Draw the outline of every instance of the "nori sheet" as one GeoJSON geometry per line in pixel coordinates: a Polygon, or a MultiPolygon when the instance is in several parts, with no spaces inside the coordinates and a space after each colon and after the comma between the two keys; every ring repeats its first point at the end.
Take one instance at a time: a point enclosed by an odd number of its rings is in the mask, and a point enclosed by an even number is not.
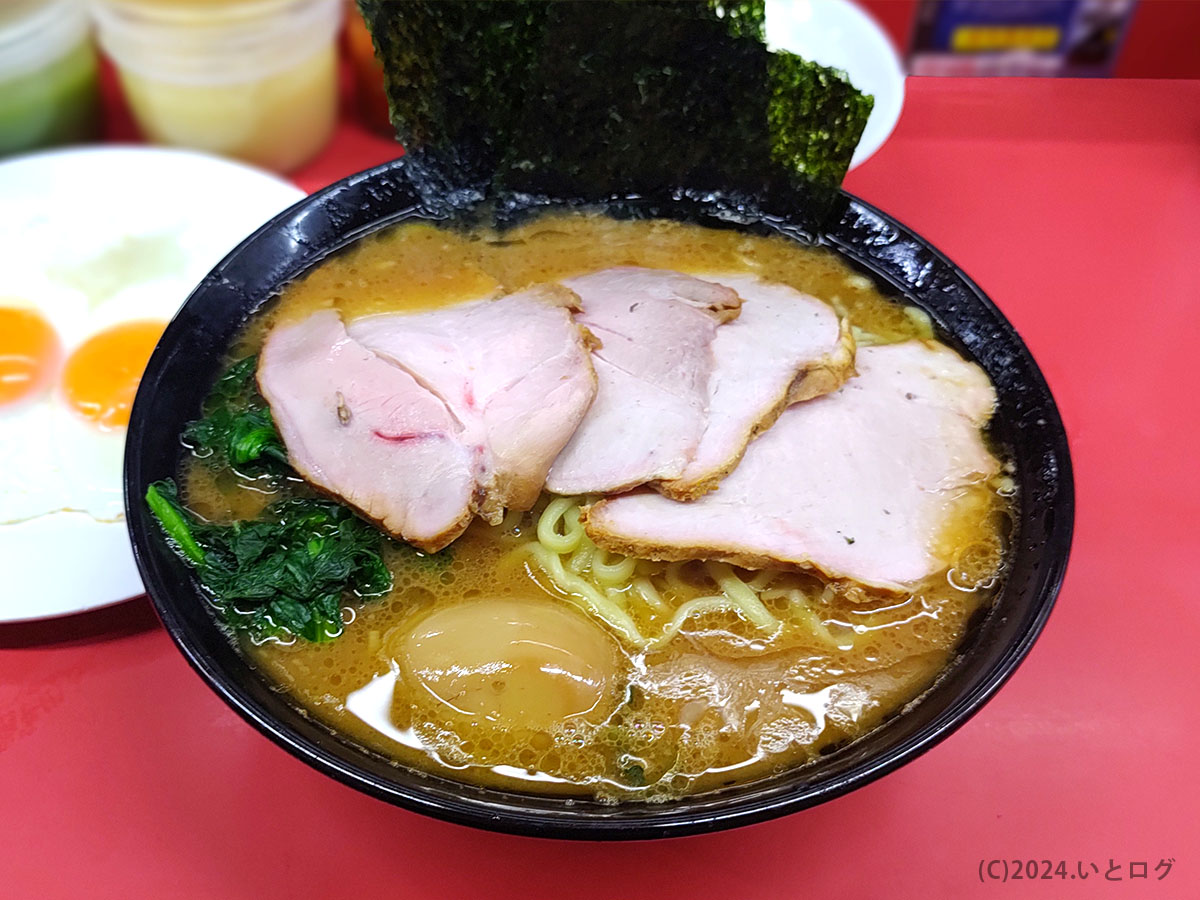
{"type": "Polygon", "coordinates": [[[789,186],[830,194],[840,185],[873,103],[838,72],[785,53],[769,53],[762,41],[765,18],[763,0],[456,0],[358,0],[385,70],[385,84],[398,139],[425,167],[442,172],[450,182],[491,185],[492,192],[595,198],[659,191],[670,186],[761,194],[789,186]]]}

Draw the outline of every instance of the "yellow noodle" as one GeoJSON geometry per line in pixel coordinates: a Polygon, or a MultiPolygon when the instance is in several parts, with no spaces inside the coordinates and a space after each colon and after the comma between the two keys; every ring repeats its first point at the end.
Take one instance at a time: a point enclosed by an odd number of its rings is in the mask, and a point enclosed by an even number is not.
{"type": "Polygon", "coordinates": [[[628,596],[624,591],[610,587],[605,590],[605,594],[608,600],[625,611],[628,607],[628,596]]]}
{"type": "Polygon", "coordinates": [[[635,646],[644,646],[648,642],[628,614],[602,594],[590,583],[565,569],[560,556],[535,543],[530,549],[534,559],[556,587],[570,598],[581,600],[583,608],[605,621],[611,628],[635,646]]]}
{"type": "Polygon", "coordinates": [[[578,547],[584,536],[582,527],[578,519],[578,507],[572,498],[557,498],[548,505],[538,522],[537,529],[537,539],[547,549],[554,553],[570,553],[578,547]],[[573,508],[575,512],[574,528],[565,516],[573,508]],[[558,524],[562,520],[564,527],[562,532],[558,531],[558,524]]]}
{"type": "Polygon", "coordinates": [[[767,569],[758,572],[747,584],[754,592],[761,594],[779,574],[778,570],[767,569]]]}
{"type": "Polygon", "coordinates": [[[848,637],[840,640],[834,636],[825,623],[811,606],[806,595],[798,589],[794,588],[788,591],[789,606],[793,610],[793,615],[798,617],[817,639],[828,645],[840,649],[850,649],[853,645],[853,637],[848,637]]]}
{"type": "MultiPolygon", "coordinates": [[[[733,611],[762,632],[776,633],[783,624],[764,604],[764,600],[785,599],[793,622],[809,631],[820,643],[843,649],[852,639],[835,637],[800,587],[789,586],[790,580],[779,570],[763,570],[744,580],[727,563],[703,562],[703,571],[720,593],[677,602],[696,592],[696,585],[685,574],[686,562],[675,562],[664,567],[603,551],[587,537],[579,520],[580,502],[579,498],[556,498],[548,504],[537,521],[536,540],[502,558],[501,566],[531,555],[554,587],[608,624],[615,632],[636,646],[663,646],[678,634],[688,619],[701,612],[733,611]],[[645,616],[672,616],[660,634],[649,642],[631,616],[632,604],[640,605],[645,616]],[[662,595],[659,585],[664,585],[674,602],[662,595]],[[772,587],[783,578],[781,586],[772,587]]],[[[828,603],[836,596],[833,586],[827,585],[818,603],[828,603]]]]}
{"type": "Polygon", "coordinates": [[[763,631],[776,631],[780,626],[779,620],[767,610],[758,596],[747,584],[735,575],[728,564],[718,563],[707,563],[706,568],[725,594],[747,620],[763,631]]]}
{"type": "MultiPolygon", "coordinates": [[[[848,649],[854,644],[851,636],[838,640],[813,608],[807,595],[799,588],[780,587],[765,590],[760,594],[761,600],[785,599],[794,618],[804,625],[818,640],[831,647],[841,649],[848,649]]],[[[827,586],[821,601],[827,603],[832,592],[827,586]]]]}
{"type": "Polygon", "coordinates": [[[692,587],[688,581],[682,577],[682,570],[685,563],[681,562],[675,562],[669,564],[664,571],[665,578],[668,586],[674,590],[677,594],[686,594],[692,587]]]}
{"type": "Polygon", "coordinates": [[[650,647],[656,649],[666,645],[677,635],[688,618],[695,615],[707,612],[721,612],[732,608],[728,597],[721,595],[694,598],[680,605],[660,636],[650,643],[650,647]]]}
{"type": "Polygon", "coordinates": [[[598,549],[593,554],[591,560],[591,571],[594,577],[599,583],[607,585],[628,584],[634,573],[636,562],[633,558],[613,554],[612,558],[618,561],[611,563],[607,562],[608,553],[598,549]]]}
{"type": "Polygon", "coordinates": [[[652,583],[648,578],[642,577],[634,580],[632,588],[655,612],[664,613],[670,609],[652,583]]]}
{"type": "Polygon", "coordinates": [[[592,564],[596,550],[594,545],[585,539],[585,543],[569,555],[567,564],[569,569],[577,574],[581,574],[589,569],[592,564]]]}

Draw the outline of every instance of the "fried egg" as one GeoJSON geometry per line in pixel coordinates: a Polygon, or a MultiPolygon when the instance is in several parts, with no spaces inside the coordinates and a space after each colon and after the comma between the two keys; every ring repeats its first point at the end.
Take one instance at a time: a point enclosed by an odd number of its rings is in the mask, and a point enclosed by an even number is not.
{"type": "Polygon", "coordinates": [[[47,383],[53,375],[61,352],[57,334],[46,318],[35,309],[0,306],[0,407],[16,403],[35,393],[47,383]]]}
{"type": "Polygon", "coordinates": [[[7,278],[5,288],[22,287],[19,297],[0,297],[0,471],[6,474],[5,490],[0,493],[0,525],[11,525],[56,512],[81,512],[101,522],[116,522],[122,517],[121,474],[125,428],[140,376],[167,321],[161,303],[145,303],[118,293],[96,308],[79,290],[14,276],[7,278]]]}
{"type": "Polygon", "coordinates": [[[144,147],[89,147],[46,152],[0,161],[0,438],[0,569],[7,574],[4,595],[0,600],[0,622],[35,619],[107,605],[138,594],[142,587],[123,520],[122,473],[126,427],[136,387],[157,337],[192,289],[245,235],[304,195],[294,185],[250,167],[191,151],[144,147]]]}
{"type": "Polygon", "coordinates": [[[122,473],[125,430],[140,377],[169,319],[212,261],[212,252],[197,254],[194,235],[168,215],[150,220],[114,213],[107,229],[55,218],[52,232],[37,212],[29,211],[24,233],[8,235],[22,250],[10,256],[0,276],[0,472],[5,482],[0,498],[0,528],[59,513],[83,513],[98,522],[119,522],[123,517],[122,473]]]}

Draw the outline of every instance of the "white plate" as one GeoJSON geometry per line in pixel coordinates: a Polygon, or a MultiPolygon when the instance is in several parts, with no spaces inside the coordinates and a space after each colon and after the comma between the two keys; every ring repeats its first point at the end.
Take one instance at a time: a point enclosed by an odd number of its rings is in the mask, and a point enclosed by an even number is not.
{"type": "Polygon", "coordinates": [[[766,0],[766,38],[769,48],[790,51],[822,65],[844,70],[855,87],[874,97],[874,106],[850,165],[851,170],[873,155],[890,135],[899,118],[904,97],[905,76],[898,53],[883,28],[864,10],[849,0],[766,0]]]}
{"type": "MultiPolygon", "coordinates": [[[[169,242],[170,266],[135,275],[127,284],[120,275],[103,287],[118,320],[124,307],[138,310],[131,318],[171,318],[198,281],[249,233],[275,214],[303,198],[305,193],[279,177],[242,164],[186,150],[144,147],[99,147],[43,153],[0,162],[0,297],[16,296],[46,311],[51,303],[59,304],[59,333],[74,326],[61,320],[61,309],[85,301],[86,293],[45,275],[48,266],[59,272],[132,239],[169,242]]],[[[52,512],[0,527],[0,622],[40,619],[109,605],[142,594],[123,516],[105,522],[81,512],[52,512]]],[[[85,449],[66,448],[66,466],[98,469],[105,496],[121,496],[120,454],[105,452],[103,460],[72,457],[85,449]]],[[[38,473],[0,468],[0,491],[15,491],[38,473]]],[[[86,301],[88,310],[106,309],[92,301],[86,301]]]]}

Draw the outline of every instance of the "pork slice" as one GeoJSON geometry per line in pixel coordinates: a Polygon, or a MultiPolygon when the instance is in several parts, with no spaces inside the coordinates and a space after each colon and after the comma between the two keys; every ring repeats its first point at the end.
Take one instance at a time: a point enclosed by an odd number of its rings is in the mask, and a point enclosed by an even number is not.
{"type": "Polygon", "coordinates": [[[748,274],[707,276],[738,293],[742,301],[739,318],[718,328],[712,344],[713,368],[708,381],[708,420],[693,457],[678,477],[655,484],[657,490],[674,499],[692,499],[709,491],[736,466],[749,442],[772,424],[789,404],[836,390],[853,372],[854,346],[848,327],[843,327],[833,309],[821,301],[783,284],[767,282],[748,274]]]}
{"type": "Polygon", "coordinates": [[[707,421],[708,381],[712,366],[712,344],[719,324],[736,317],[741,302],[734,290],[673,271],[619,266],[566,280],[562,283],[579,295],[582,311],[577,317],[601,343],[592,353],[599,385],[593,405],[548,473],[547,489],[560,494],[611,493],[652,481],[679,477],[691,459],[707,421]]]}
{"type": "Polygon", "coordinates": [[[315,313],[299,323],[277,326],[268,335],[259,358],[258,381],[293,466],[309,483],[340,497],[390,533],[426,551],[436,552],[460,535],[469,524],[474,486],[475,452],[462,440],[461,427],[442,401],[403,370],[382,359],[349,336],[337,312],[330,310],[315,313]]]}
{"type": "Polygon", "coordinates": [[[996,396],[984,372],[947,348],[930,342],[915,341],[859,349],[856,361],[858,373],[835,392],[788,407],[772,427],[750,443],[740,463],[715,491],[690,502],[678,502],[648,491],[594,503],[583,515],[587,532],[600,547],[634,556],[661,560],[718,559],[753,568],[779,565],[809,568],[881,588],[899,590],[943,569],[949,561],[938,558],[933,547],[963,488],[995,474],[999,464],[986,447],[981,431],[993,408],[996,396]]]}
{"type": "Polygon", "coordinates": [[[400,367],[439,397],[457,420],[467,445],[479,448],[475,510],[493,524],[501,520],[505,508],[530,509],[537,500],[551,464],[572,435],[595,397],[597,382],[590,355],[591,336],[571,319],[578,298],[559,285],[541,285],[494,300],[482,300],[417,314],[385,314],[358,319],[348,326],[350,336],[400,367]]]}

